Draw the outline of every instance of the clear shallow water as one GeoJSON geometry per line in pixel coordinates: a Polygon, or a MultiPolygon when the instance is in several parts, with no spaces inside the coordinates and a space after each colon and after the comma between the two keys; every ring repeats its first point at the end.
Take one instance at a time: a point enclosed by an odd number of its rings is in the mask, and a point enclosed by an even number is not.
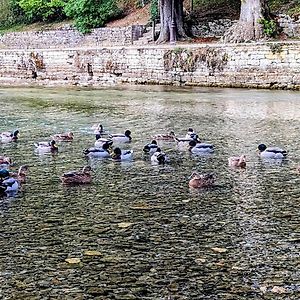
{"type": "Polygon", "coordinates": [[[299,245],[300,217],[299,212],[300,178],[295,169],[300,163],[299,129],[300,125],[300,94],[294,92],[218,89],[180,89],[147,87],[138,89],[114,90],[16,89],[0,89],[1,120],[0,132],[19,128],[21,135],[17,144],[0,145],[0,155],[6,154],[14,160],[16,169],[24,163],[30,166],[28,181],[16,198],[0,198],[0,297],[4,299],[279,299],[300,299],[299,245]],[[149,158],[142,153],[142,148],[155,133],[166,133],[173,129],[178,136],[184,136],[188,127],[193,127],[203,140],[215,144],[216,152],[210,156],[195,156],[179,151],[173,143],[160,144],[168,152],[171,162],[165,166],[151,166],[149,158]],[[91,125],[101,122],[110,133],[124,132],[126,128],[132,131],[133,142],[123,148],[134,149],[134,160],[125,164],[102,160],[85,161],[82,150],[93,145],[94,141],[91,125]],[[87,163],[93,167],[93,185],[67,188],[60,184],[59,177],[64,171],[80,169],[87,163]],[[59,155],[42,155],[35,154],[33,143],[37,141],[47,141],[52,134],[72,131],[76,137],[72,143],[59,143],[59,155]],[[276,164],[262,161],[257,157],[256,148],[260,142],[285,148],[290,152],[287,160],[276,164]],[[193,170],[202,172],[213,171],[217,178],[217,187],[198,191],[188,189],[188,179],[193,170]],[[231,170],[227,165],[228,156],[246,154],[248,162],[247,169],[243,171],[231,170]],[[80,258],[77,264],[66,263],[66,258],[80,258]],[[87,250],[98,251],[96,255],[88,255],[87,250]]]}

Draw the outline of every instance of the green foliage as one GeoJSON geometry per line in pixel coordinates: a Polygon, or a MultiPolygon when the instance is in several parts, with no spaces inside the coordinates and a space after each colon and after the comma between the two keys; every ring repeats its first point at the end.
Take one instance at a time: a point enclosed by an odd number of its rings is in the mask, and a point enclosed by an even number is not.
{"type": "Polygon", "coordinates": [[[151,21],[157,21],[159,18],[159,13],[158,0],[151,0],[150,9],[150,15],[151,21]]]}
{"type": "Polygon", "coordinates": [[[19,5],[23,10],[27,19],[30,23],[38,21],[47,21],[62,20],[64,17],[63,8],[65,4],[63,0],[20,0],[18,3],[19,5]]]}
{"type": "Polygon", "coordinates": [[[101,27],[110,19],[116,16],[120,13],[115,0],[70,0],[65,7],[65,12],[67,16],[75,20],[75,24],[77,28],[80,32],[85,33],[89,32],[91,28],[101,27]]]}
{"type": "Polygon", "coordinates": [[[262,24],[263,28],[263,31],[266,36],[271,37],[276,37],[278,34],[278,30],[276,22],[273,20],[269,20],[261,18],[260,20],[259,18],[259,23],[262,24]]]}

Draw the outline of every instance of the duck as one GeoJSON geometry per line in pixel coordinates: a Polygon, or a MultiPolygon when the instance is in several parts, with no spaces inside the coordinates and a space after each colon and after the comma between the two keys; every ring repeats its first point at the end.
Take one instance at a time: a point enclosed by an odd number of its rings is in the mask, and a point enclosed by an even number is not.
{"type": "Polygon", "coordinates": [[[170,131],[170,133],[168,134],[157,134],[152,137],[153,139],[163,141],[175,141],[175,135],[174,131],[170,131]]]}
{"type": "Polygon", "coordinates": [[[188,128],[187,134],[186,134],[185,138],[195,139],[195,136],[198,136],[195,131],[191,128],[188,128]]]}
{"type": "Polygon", "coordinates": [[[16,193],[18,190],[20,186],[20,185],[17,179],[14,178],[9,176],[10,177],[5,178],[0,184],[0,191],[3,193],[8,193],[8,194],[12,193],[16,193]]]}
{"type": "Polygon", "coordinates": [[[60,178],[63,184],[68,185],[83,184],[87,184],[91,183],[92,179],[91,172],[92,170],[90,166],[84,166],[82,170],[83,171],[70,171],[66,173],[63,174],[60,178]]]}
{"type": "Polygon", "coordinates": [[[2,132],[0,135],[1,142],[4,143],[14,142],[17,141],[19,132],[19,130],[16,130],[12,132],[2,132]]]}
{"type": "Polygon", "coordinates": [[[130,143],[132,139],[131,135],[131,131],[130,130],[126,130],[124,134],[109,134],[109,137],[113,142],[118,143],[130,143]]]}
{"type": "Polygon", "coordinates": [[[116,147],[115,149],[114,147],[113,153],[111,155],[112,160],[116,161],[120,161],[131,160],[133,157],[133,150],[122,150],[118,147],[116,147]]]}
{"type": "Polygon", "coordinates": [[[264,158],[275,159],[282,159],[286,157],[287,155],[287,151],[282,149],[278,147],[268,147],[264,144],[260,144],[259,146],[258,144],[258,149],[260,157],[264,158]]]}
{"type": "Polygon", "coordinates": [[[4,156],[0,156],[0,168],[8,169],[12,164],[12,161],[10,157],[4,156]]]}
{"type": "Polygon", "coordinates": [[[194,140],[193,140],[189,142],[189,151],[194,154],[209,154],[214,152],[214,146],[213,144],[205,143],[198,143],[194,140]]]}
{"type": "Polygon", "coordinates": [[[110,158],[111,156],[111,154],[109,150],[110,146],[108,143],[105,143],[101,146],[103,147],[95,148],[97,147],[92,147],[84,150],[83,154],[90,158],[110,158]]]}
{"type": "Polygon", "coordinates": [[[193,172],[190,177],[189,186],[192,188],[202,188],[214,186],[215,178],[214,174],[210,173],[204,174],[200,174],[197,172],[193,172]]]}
{"type": "Polygon", "coordinates": [[[16,173],[11,173],[10,176],[18,180],[19,184],[27,183],[26,182],[27,173],[29,169],[30,168],[26,165],[22,165],[21,167],[20,165],[18,172],[16,173]]]}
{"type": "Polygon", "coordinates": [[[156,140],[152,140],[151,143],[146,144],[143,148],[143,152],[150,154],[152,154],[156,152],[158,147],[157,142],[156,140]]]}
{"type": "Polygon", "coordinates": [[[22,166],[21,165],[17,173],[11,173],[7,171],[9,170],[4,169],[0,169],[0,190],[2,193],[13,194],[17,192],[21,185],[22,184],[26,182],[26,177],[28,169],[29,168],[25,165],[22,166]]]}
{"type": "Polygon", "coordinates": [[[98,148],[102,148],[105,143],[106,145],[106,143],[110,146],[112,146],[113,142],[113,140],[105,138],[102,137],[101,134],[96,134],[96,140],[94,144],[95,147],[98,148]]]}
{"type": "Polygon", "coordinates": [[[99,134],[103,136],[103,135],[107,135],[108,133],[104,130],[103,125],[99,123],[100,124],[94,124],[92,127],[93,131],[94,129],[94,134],[99,134]]]}
{"type": "Polygon", "coordinates": [[[161,149],[161,148],[158,147],[156,150],[156,152],[152,154],[151,158],[151,162],[154,164],[160,164],[158,165],[164,164],[169,160],[167,156],[161,149]]]}
{"type": "Polygon", "coordinates": [[[228,158],[228,163],[230,167],[245,168],[246,166],[246,157],[244,154],[238,157],[232,157],[228,158]]]}
{"type": "Polygon", "coordinates": [[[195,141],[196,143],[200,143],[199,136],[195,133],[193,133],[189,135],[187,134],[185,137],[181,138],[175,137],[176,142],[179,147],[183,147],[184,145],[184,147],[188,146],[190,141],[195,141]]]}
{"type": "Polygon", "coordinates": [[[2,181],[7,178],[10,177],[10,174],[8,170],[4,168],[1,168],[0,171],[0,185],[2,181]]]}
{"type": "Polygon", "coordinates": [[[66,132],[68,133],[56,134],[52,136],[53,140],[58,141],[62,141],[69,142],[73,141],[74,137],[74,134],[71,132],[66,132]]]}
{"type": "Polygon", "coordinates": [[[58,148],[55,140],[53,140],[49,142],[39,142],[34,144],[38,153],[54,153],[58,152],[58,148]]]}

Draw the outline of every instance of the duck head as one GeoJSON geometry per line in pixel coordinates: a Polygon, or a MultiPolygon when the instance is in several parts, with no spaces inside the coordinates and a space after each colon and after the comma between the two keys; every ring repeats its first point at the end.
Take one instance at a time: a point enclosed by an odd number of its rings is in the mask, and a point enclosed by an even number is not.
{"type": "Polygon", "coordinates": [[[122,152],[120,148],[118,147],[116,147],[113,151],[112,158],[117,160],[120,159],[121,159],[122,152]]]}
{"type": "Polygon", "coordinates": [[[57,141],[53,140],[50,142],[51,150],[51,151],[56,152],[54,151],[58,151],[58,146],[57,148],[56,142],[57,141]]]}
{"type": "Polygon", "coordinates": [[[3,179],[4,179],[10,176],[9,171],[5,169],[0,169],[0,180],[3,179]]]}
{"type": "Polygon", "coordinates": [[[125,132],[125,136],[129,138],[131,141],[131,131],[130,130],[126,130],[125,132]]]}
{"type": "Polygon", "coordinates": [[[189,150],[190,150],[195,147],[197,143],[196,140],[194,140],[194,139],[190,141],[189,144],[189,150]]]}
{"type": "Polygon", "coordinates": [[[265,144],[259,144],[257,150],[258,148],[259,152],[262,152],[266,150],[267,148],[265,144]]]}
{"type": "Polygon", "coordinates": [[[164,164],[165,162],[165,155],[162,153],[161,148],[157,148],[156,152],[159,152],[158,156],[157,154],[157,159],[159,164],[164,164]]]}
{"type": "Polygon", "coordinates": [[[156,140],[152,140],[151,143],[152,144],[153,144],[157,145],[157,141],[156,140]]]}
{"type": "Polygon", "coordinates": [[[93,169],[89,166],[84,166],[82,170],[82,173],[87,174],[89,174],[92,170],[93,169]]]}
{"type": "Polygon", "coordinates": [[[19,130],[15,130],[11,135],[12,136],[12,140],[15,141],[18,139],[19,130]]]}

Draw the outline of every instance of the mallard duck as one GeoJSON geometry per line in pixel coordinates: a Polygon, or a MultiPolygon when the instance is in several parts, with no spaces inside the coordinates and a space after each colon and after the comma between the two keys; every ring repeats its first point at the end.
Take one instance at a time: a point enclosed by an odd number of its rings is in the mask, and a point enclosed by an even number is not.
{"type": "Polygon", "coordinates": [[[132,138],[131,136],[131,132],[130,130],[126,130],[124,134],[109,134],[109,137],[113,142],[118,143],[127,143],[131,142],[132,138]]]}
{"type": "Polygon", "coordinates": [[[186,138],[189,139],[187,138],[196,139],[197,134],[192,128],[188,128],[187,134],[186,134],[185,138],[186,138]]]}
{"type": "Polygon", "coordinates": [[[165,163],[169,160],[166,154],[167,153],[162,152],[161,148],[158,147],[155,153],[152,154],[151,159],[151,163],[156,164],[163,164],[165,163]]]}
{"type": "Polygon", "coordinates": [[[101,148],[91,147],[92,148],[85,149],[83,153],[90,158],[110,158],[111,156],[111,154],[109,150],[110,146],[108,143],[104,143],[101,148]]]}
{"type": "Polygon", "coordinates": [[[109,144],[107,145],[112,146],[113,142],[111,139],[103,138],[102,137],[100,134],[96,134],[96,139],[95,144],[94,144],[96,148],[102,148],[104,144],[109,144]]]}
{"type": "Polygon", "coordinates": [[[152,140],[151,143],[145,145],[143,149],[143,152],[150,154],[152,154],[156,152],[158,147],[157,142],[156,140],[152,140]]]}
{"type": "Polygon", "coordinates": [[[4,169],[0,169],[0,191],[3,192],[10,194],[11,193],[16,193],[22,184],[26,182],[26,177],[28,169],[28,167],[24,165],[22,167],[21,165],[17,173],[11,173],[4,169]]]}
{"type": "Polygon", "coordinates": [[[189,186],[193,188],[202,188],[209,187],[213,185],[215,181],[215,177],[214,174],[208,173],[210,174],[200,174],[194,171],[190,177],[189,186]]]}
{"type": "Polygon", "coordinates": [[[60,179],[61,179],[62,183],[67,185],[80,184],[86,184],[91,183],[92,179],[90,171],[92,170],[90,166],[85,166],[80,173],[80,171],[71,171],[63,174],[60,179]]]}
{"type": "Polygon", "coordinates": [[[43,142],[35,143],[36,151],[39,153],[54,153],[58,152],[58,148],[55,140],[50,141],[52,142],[43,142]]]}
{"type": "Polygon", "coordinates": [[[213,153],[214,151],[214,146],[212,144],[206,143],[198,143],[194,140],[193,140],[189,142],[189,151],[194,154],[206,154],[213,153]]]}
{"type": "Polygon", "coordinates": [[[58,141],[64,141],[68,142],[73,141],[74,137],[74,134],[71,132],[67,132],[69,133],[56,134],[52,136],[53,140],[58,141]]]}
{"type": "Polygon", "coordinates": [[[102,124],[94,124],[92,127],[93,131],[94,129],[94,134],[99,134],[103,136],[103,135],[107,135],[109,133],[105,131],[102,124]]]}
{"type": "Polygon", "coordinates": [[[2,132],[0,135],[1,142],[4,143],[14,142],[17,141],[19,132],[19,130],[15,130],[14,132],[2,132]]]}
{"type": "Polygon", "coordinates": [[[244,155],[239,156],[241,157],[232,157],[228,158],[228,162],[229,166],[233,167],[244,168],[246,167],[246,156],[244,155]]]}
{"type": "Polygon", "coordinates": [[[157,134],[152,137],[152,138],[156,140],[167,141],[175,141],[175,134],[172,130],[169,134],[157,134]]]}
{"type": "Polygon", "coordinates": [[[0,185],[2,181],[7,178],[10,177],[10,174],[8,170],[4,168],[1,168],[0,171],[0,185]]]}
{"type": "Polygon", "coordinates": [[[9,177],[5,179],[0,183],[0,191],[2,192],[9,193],[13,193],[17,192],[20,186],[18,180],[12,177],[9,177]]]}
{"type": "Polygon", "coordinates": [[[258,149],[260,157],[264,158],[277,159],[282,159],[286,157],[287,155],[287,151],[282,149],[278,147],[268,147],[264,144],[260,144],[258,147],[258,149]]]}
{"type": "Polygon", "coordinates": [[[197,143],[195,144],[200,143],[200,141],[198,135],[194,133],[193,133],[189,135],[187,134],[185,137],[181,138],[175,137],[175,139],[179,148],[182,149],[189,149],[189,143],[190,141],[194,141],[197,143]]]}
{"type": "Polygon", "coordinates": [[[114,161],[118,161],[131,160],[133,157],[133,150],[122,150],[118,147],[116,147],[113,151],[112,155],[111,153],[111,157],[114,161]]]}
{"type": "Polygon", "coordinates": [[[26,183],[26,179],[27,173],[29,169],[27,165],[22,165],[21,167],[20,165],[18,172],[16,173],[11,173],[10,176],[18,180],[19,184],[21,184],[26,183]]]}
{"type": "Polygon", "coordinates": [[[0,156],[0,168],[5,168],[5,169],[9,168],[12,164],[12,162],[11,158],[10,158],[6,156],[0,156]]]}

